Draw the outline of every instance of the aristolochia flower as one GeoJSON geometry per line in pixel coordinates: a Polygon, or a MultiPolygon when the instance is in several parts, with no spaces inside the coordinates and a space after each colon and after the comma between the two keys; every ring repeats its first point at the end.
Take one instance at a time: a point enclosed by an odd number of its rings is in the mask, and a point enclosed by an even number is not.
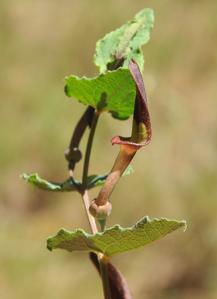
{"type": "Polygon", "coordinates": [[[136,86],[136,96],[134,110],[132,129],[131,137],[124,137],[116,136],[112,138],[112,144],[116,144],[125,145],[133,148],[136,150],[148,144],[151,140],[151,126],[150,117],[147,104],[147,99],[143,79],[140,71],[138,66],[135,61],[131,60],[129,64],[129,69],[135,82],[136,86]]]}
{"type": "Polygon", "coordinates": [[[129,64],[129,69],[135,82],[136,88],[136,96],[135,100],[133,120],[131,137],[126,137],[116,136],[112,138],[112,144],[120,144],[120,151],[116,159],[113,167],[110,173],[107,178],[105,183],[98,196],[92,203],[90,206],[90,211],[93,216],[99,219],[106,218],[110,214],[111,210],[111,205],[108,200],[115,186],[123,173],[133,158],[138,149],[142,147],[147,145],[151,140],[151,126],[150,117],[147,104],[147,100],[143,81],[141,73],[138,66],[135,61],[131,60],[129,64]]]}

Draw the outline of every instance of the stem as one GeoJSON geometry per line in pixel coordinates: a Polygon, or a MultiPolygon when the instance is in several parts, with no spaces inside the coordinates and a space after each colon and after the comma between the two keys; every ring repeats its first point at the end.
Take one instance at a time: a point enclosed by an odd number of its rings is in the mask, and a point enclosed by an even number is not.
{"type": "Polygon", "coordinates": [[[90,202],[88,192],[86,189],[82,195],[83,202],[85,209],[86,213],[89,223],[91,230],[93,234],[96,234],[98,231],[95,220],[95,218],[90,214],[89,209],[89,204],[90,202]]]}
{"type": "MultiPolygon", "coordinates": [[[[88,219],[91,230],[93,234],[96,234],[98,231],[96,224],[95,218],[90,214],[89,209],[90,202],[87,187],[87,182],[89,166],[91,151],[93,143],[93,141],[99,116],[99,112],[95,111],[94,116],[92,120],[90,131],[88,139],[87,144],[84,161],[82,180],[82,190],[81,192],[84,205],[85,209],[88,219]]],[[[107,259],[103,254],[99,254],[98,257],[100,268],[102,280],[104,296],[104,299],[111,299],[110,288],[109,284],[108,271],[108,263],[107,259]]]]}
{"type": "Polygon", "coordinates": [[[97,112],[96,111],[92,120],[90,132],[87,144],[85,156],[83,171],[82,182],[82,189],[84,190],[86,189],[88,173],[89,168],[89,164],[91,152],[93,141],[97,124],[99,116],[99,113],[97,112]]]}
{"type": "Polygon", "coordinates": [[[91,152],[92,146],[98,120],[99,116],[99,113],[95,111],[92,119],[89,136],[88,138],[86,150],[85,154],[83,170],[82,181],[82,187],[81,192],[84,206],[89,223],[91,230],[93,234],[97,233],[98,231],[95,219],[90,213],[89,211],[90,201],[88,192],[87,187],[87,182],[89,166],[91,152]]]}

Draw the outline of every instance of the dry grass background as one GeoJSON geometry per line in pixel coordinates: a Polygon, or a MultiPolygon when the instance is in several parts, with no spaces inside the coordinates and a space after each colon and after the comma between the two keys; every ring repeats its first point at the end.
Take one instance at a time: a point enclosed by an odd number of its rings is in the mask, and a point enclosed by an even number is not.
{"type": "MultiPolygon", "coordinates": [[[[217,142],[217,91],[216,87],[217,69],[217,1],[171,0],[112,0],[108,1],[92,0],[59,1],[0,0],[0,89],[1,93],[0,126],[0,268],[0,299],[36,299],[102,298],[100,281],[97,274],[84,253],[48,252],[45,248],[45,240],[47,236],[56,232],[59,227],[74,228],[78,226],[88,229],[80,198],[74,194],[52,194],[36,190],[19,179],[19,173],[37,171],[44,177],[55,180],[65,178],[67,174],[63,153],[67,145],[73,127],[84,107],[63,95],[63,77],[71,73],[91,76],[97,73],[92,61],[96,41],[106,33],[119,26],[144,7],[151,7],[155,10],[156,22],[150,43],[144,49],[146,61],[144,75],[148,93],[154,131],[152,144],[138,154],[133,164],[135,172],[132,176],[123,178],[112,196],[114,210],[109,220],[110,225],[118,222],[125,226],[132,224],[145,214],[156,217],[161,216],[188,220],[187,233],[178,232],[145,248],[115,257],[114,261],[126,276],[135,298],[140,299],[205,299],[214,299],[217,295],[217,224],[216,220],[217,202],[217,160],[216,156],[217,142]]],[[[110,146],[110,139],[115,134],[129,134],[129,122],[117,122],[108,115],[103,115],[98,128],[91,164],[92,172],[105,172],[109,170],[118,149],[110,146]]],[[[77,176],[82,172],[78,169],[77,176]]]]}

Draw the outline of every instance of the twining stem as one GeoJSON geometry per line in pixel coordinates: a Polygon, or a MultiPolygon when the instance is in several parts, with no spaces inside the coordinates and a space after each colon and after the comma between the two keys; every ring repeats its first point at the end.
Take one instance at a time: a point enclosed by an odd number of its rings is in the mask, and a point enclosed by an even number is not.
{"type": "MultiPolygon", "coordinates": [[[[95,218],[90,214],[89,209],[90,202],[87,187],[87,182],[89,166],[91,151],[93,143],[93,141],[99,116],[99,112],[95,111],[92,121],[89,135],[85,154],[83,171],[82,180],[82,187],[81,192],[84,205],[85,209],[87,215],[91,230],[93,234],[96,234],[98,231],[96,223],[95,218]]],[[[108,263],[107,259],[103,254],[99,254],[98,257],[99,262],[102,280],[104,296],[104,299],[112,299],[110,290],[108,274],[108,263]]]]}

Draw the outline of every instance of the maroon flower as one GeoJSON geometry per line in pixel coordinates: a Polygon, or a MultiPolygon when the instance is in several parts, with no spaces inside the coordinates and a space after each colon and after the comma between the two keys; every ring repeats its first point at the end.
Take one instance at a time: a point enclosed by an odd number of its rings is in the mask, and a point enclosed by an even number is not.
{"type": "Polygon", "coordinates": [[[97,198],[92,202],[89,210],[93,216],[101,220],[106,218],[111,212],[111,205],[108,201],[111,194],[115,186],[125,170],[128,166],[136,153],[138,149],[150,143],[151,139],[151,126],[150,117],[147,105],[147,100],[143,81],[141,73],[138,66],[135,61],[131,60],[129,64],[129,69],[135,82],[136,88],[136,96],[135,100],[133,120],[131,137],[126,137],[116,136],[111,139],[112,144],[120,144],[120,151],[116,159],[113,167],[110,173],[107,178],[103,187],[100,191],[97,198]]]}
{"type": "Polygon", "coordinates": [[[131,137],[126,137],[116,136],[111,139],[112,144],[119,144],[124,146],[131,147],[132,150],[136,150],[150,143],[151,139],[151,133],[152,135],[150,117],[147,104],[147,99],[143,79],[140,71],[138,66],[134,60],[131,60],[129,64],[129,69],[135,82],[136,86],[136,97],[135,101],[134,110],[132,130],[131,137]]]}

